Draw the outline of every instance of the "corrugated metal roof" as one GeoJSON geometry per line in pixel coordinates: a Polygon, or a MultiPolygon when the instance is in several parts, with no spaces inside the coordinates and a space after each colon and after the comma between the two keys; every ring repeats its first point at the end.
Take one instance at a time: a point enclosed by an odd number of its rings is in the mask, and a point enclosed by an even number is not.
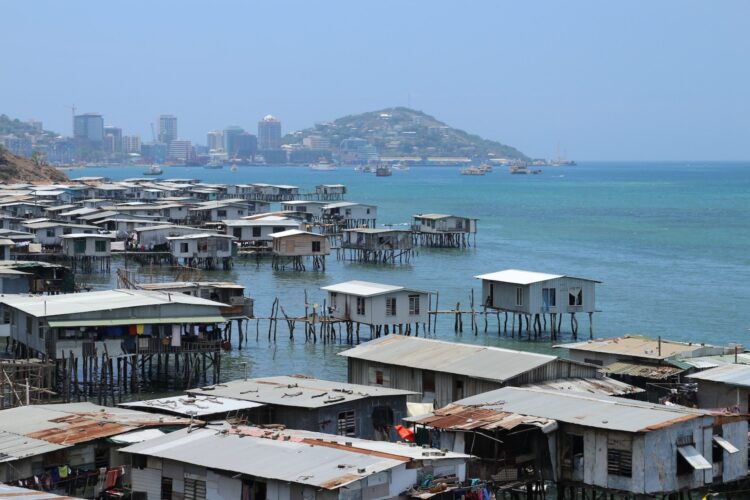
{"type": "Polygon", "coordinates": [[[0,483],[0,499],[5,498],[11,498],[16,499],[21,498],[24,500],[80,500],[79,497],[65,496],[61,496],[48,492],[29,489],[0,483]]]}
{"type": "Polygon", "coordinates": [[[250,409],[265,406],[264,404],[256,402],[237,399],[214,396],[204,396],[198,395],[194,396],[186,395],[123,403],[119,403],[121,407],[140,409],[151,409],[161,413],[169,413],[187,416],[193,415],[200,417],[240,410],[250,409]]]}
{"type": "Polygon", "coordinates": [[[486,346],[476,345],[397,335],[391,335],[363,343],[338,355],[374,362],[436,371],[502,382],[559,359],[553,356],[486,346]]]}
{"type": "Polygon", "coordinates": [[[564,348],[575,351],[582,351],[613,354],[619,355],[653,359],[664,359],[677,356],[682,356],[702,349],[714,347],[696,343],[685,343],[666,340],[661,340],[661,352],[659,348],[659,340],[637,335],[630,335],[616,338],[591,340],[583,342],[556,345],[555,348],[564,348]]]}
{"type": "Polygon", "coordinates": [[[77,444],[115,435],[145,427],[178,426],[188,425],[190,419],[154,414],[129,409],[104,407],[88,403],[70,403],[66,404],[34,405],[17,407],[0,411],[0,460],[6,461],[38,455],[77,444]]]}
{"type": "Polygon", "coordinates": [[[510,387],[506,387],[457,401],[454,404],[542,418],[596,428],[629,432],[647,432],[665,426],[710,415],[710,412],[677,406],[667,406],[614,397],[586,395],[579,393],[510,387]]]}
{"type": "Polygon", "coordinates": [[[148,318],[142,317],[118,319],[82,319],[60,320],[48,320],[48,325],[53,328],[60,327],[62,328],[84,326],[115,326],[136,324],[182,324],[186,323],[195,324],[208,324],[223,323],[227,321],[227,318],[219,315],[213,315],[209,316],[185,316],[163,317],[148,318]]]}
{"type": "Polygon", "coordinates": [[[738,364],[728,364],[721,366],[696,373],[686,376],[694,380],[701,380],[708,381],[741,387],[750,387],[750,366],[738,364]]]}
{"type": "Polygon", "coordinates": [[[477,279],[507,283],[522,285],[528,285],[534,283],[555,279],[564,277],[563,275],[551,274],[513,269],[508,269],[502,271],[475,276],[477,279]]]}
{"type": "Polygon", "coordinates": [[[191,240],[211,238],[218,238],[223,239],[236,240],[237,238],[233,236],[224,234],[210,233],[198,233],[194,234],[189,234],[178,236],[168,236],[166,239],[171,241],[176,240],[191,240]]]}
{"type": "Polygon", "coordinates": [[[694,357],[681,359],[681,361],[689,366],[701,369],[713,368],[727,364],[741,364],[750,365],[750,353],[746,352],[739,352],[736,354],[728,354],[709,356],[694,357]]]}
{"type": "Polygon", "coordinates": [[[473,430],[480,429],[487,430],[500,429],[511,430],[520,425],[529,425],[543,427],[555,421],[552,419],[521,415],[510,412],[505,412],[487,408],[479,408],[457,404],[451,404],[444,408],[436,411],[432,415],[416,419],[417,423],[445,430],[473,430]]]}
{"type": "MultiPolygon", "coordinates": [[[[0,303],[8,305],[36,317],[45,317],[74,314],[89,312],[148,306],[160,306],[172,304],[183,304],[197,307],[195,313],[218,313],[217,307],[226,307],[226,304],[183,294],[171,294],[153,291],[139,290],[116,289],[112,290],[79,293],[41,296],[33,295],[6,295],[0,298],[0,303]]],[[[138,320],[137,315],[132,318],[134,323],[138,320]]]]}
{"type": "Polygon", "coordinates": [[[686,370],[677,366],[667,365],[656,365],[620,362],[615,362],[601,369],[602,373],[609,375],[617,375],[632,376],[659,380],[668,378],[681,373],[686,370]]]}
{"type": "Polygon", "coordinates": [[[186,392],[196,395],[215,396],[285,406],[307,408],[318,408],[372,397],[405,396],[415,394],[414,392],[397,389],[359,385],[304,377],[286,376],[277,376],[242,380],[236,380],[216,385],[192,389],[186,392]]]}
{"type": "Polygon", "coordinates": [[[646,392],[641,388],[607,377],[602,378],[570,378],[553,380],[525,385],[521,387],[572,392],[578,392],[598,395],[619,396],[646,392]]]}
{"type": "Polygon", "coordinates": [[[325,236],[323,235],[301,230],[295,229],[286,230],[269,235],[274,239],[300,235],[306,235],[315,236],[321,238],[325,238],[325,236]]]}
{"type": "Polygon", "coordinates": [[[434,460],[464,458],[462,454],[444,454],[438,450],[417,448],[392,443],[372,442],[349,437],[343,438],[325,434],[300,431],[271,431],[250,427],[224,427],[219,430],[206,428],[196,429],[189,433],[185,430],[174,432],[166,436],[124,448],[119,451],[156,457],[263,478],[308,485],[333,490],[375,474],[392,469],[412,460],[413,453],[420,454],[420,460],[434,460]]]}
{"type": "Polygon", "coordinates": [[[378,283],[354,280],[349,281],[327,286],[321,287],[321,290],[337,293],[366,297],[379,295],[404,290],[405,287],[378,283]]]}

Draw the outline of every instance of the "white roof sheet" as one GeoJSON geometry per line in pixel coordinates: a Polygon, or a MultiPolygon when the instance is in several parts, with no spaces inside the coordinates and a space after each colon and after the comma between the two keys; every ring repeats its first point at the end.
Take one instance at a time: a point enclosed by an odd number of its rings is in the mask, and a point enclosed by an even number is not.
{"type": "Polygon", "coordinates": [[[701,380],[741,387],[750,387],[750,366],[742,364],[727,364],[699,372],[686,376],[694,380],[701,380]]]}
{"type": "Polygon", "coordinates": [[[563,275],[551,274],[536,272],[512,269],[475,276],[477,279],[507,283],[522,285],[528,285],[534,283],[555,279],[563,277],[563,275]]]}
{"type": "Polygon", "coordinates": [[[657,428],[711,415],[709,412],[678,406],[668,406],[615,397],[587,395],[579,393],[510,387],[506,387],[456,401],[454,404],[495,410],[529,416],[540,417],[583,426],[626,432],[648,432],[657,428]]]}
{"type": "MultiPolygon", "coordinates": [[[[112,290],[43,296],[19,294],[15,295],[7,294],[0,298],[0,303],[8,305],[36,317],[47,317],[136,307],[155,306],[166,306],[170,304],[187,304],[197,307],[226,307],[225,304],[183,294],[171,294],[153,291],[116,289],[112,290]]],[[[133,321],[138,321],[136,315],[133,321]]],[[[217,312],[211,309],[211,313],[217,312]]]]}
{"type": "Polygon", "coordinates": [[[239,379],[211,386],[192,389],[186,392],[195,395],[212,396],[284,406],[308,408],[318,408],[373,397],[405,396],[414,394],[413,392],[397,389],[367,386],[296,376],[274,376],[243,380],[239,379]]]}
{"type": "Polygon", "coordinates": [[[119,406],[138,409],[150,409],[162,413],[168,413],[186,416],[194,415],[199,417],[266,406],[261,403],[239,399],[219,397],[212,395],[182,395],[171,397],[123,403],[119,406]]]}
{"type": "Polygon", "coordinates": [[[351,295],[366,297],[379,295],[404,290],[404,286],[391,285],[357,280],[353,280],[332,285],[321,287],[321,289],[326,291],[351,295]]]}
{"type": "MultiPolygon", "coordinates": [[[[338,354],[345,357],[367,360],[373,362],[461,375],[477,378],[502,382],[559,359],[555,356],[484,346],[397,335],[389,335],[359,345],[338,354]]],[[[572,362],[564,360],[560,362],[572,362]]]]}
{"type": "Polygon", "coordinates": [[[271,234],[271,238],[280,238],[299,235],[306,235],[317,236],[322,238],[326,237],[323,235],[314,233],[306,231],[295,229],[291,229],[271,234]]]}
{"type": "Polygon", "coordinates": [[[446,453],[433,449],[416,448],[388,443],[367,442],[353,438],[346,438],[347,445],[340,442],[336,436],[291,430],[273,431],[241,426],[234,428],[225,425],[222,429],[210,428],[195,429],[190,434],[185,430],[177,431],[157,439],[130,446],[120,451],[168,459],[191,464],[251,475],[257,477],[313,486],[330,490],[334,490],[372,475],[392,469],[412,460],[409,454],[419,453],[421,460],[434,460],[464,458],[461,454],[446,453]],[[387,448],[389,452],[380,452],[379,448],[387,448]],[[397,449],[403,453],[399,454],[393,453],[397,449]]]}

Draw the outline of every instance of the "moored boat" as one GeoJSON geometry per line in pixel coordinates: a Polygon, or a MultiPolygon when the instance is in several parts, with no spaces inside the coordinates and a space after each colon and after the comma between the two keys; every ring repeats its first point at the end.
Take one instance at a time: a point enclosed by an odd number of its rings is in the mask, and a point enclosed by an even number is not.
{"type": "Polygon", "coordinates": [[[163,174],[163,170],[157,165],[151,165],[148,170],[144,171],[142,175],[151,176],[158,176],[163,174]]]}

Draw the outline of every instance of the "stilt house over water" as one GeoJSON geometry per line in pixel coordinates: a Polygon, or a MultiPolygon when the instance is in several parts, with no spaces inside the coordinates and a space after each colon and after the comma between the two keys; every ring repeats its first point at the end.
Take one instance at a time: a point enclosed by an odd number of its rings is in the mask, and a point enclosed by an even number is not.
{"type": "Polygon", "coordinates": [[[273,269],[282,269],[287,265],[293,266],[294,270],[305,270],[304,261],[306,257],[311,257],[314,270],[325,269],[325,256],[330,254],[330,247],[327,237],[323,235],[294,229],[271,234],[273,249],[273,269]]]}
{"type": "Polygon", "coordinates": [[[434,403],[439,407],[462,398],[506,386],[518,386],[562,379],[594,379],[601,377],[596,366],[536,353],[399,335],[389,335],[359,345],[338,354],[347,358],[349,383],[396,388],[418,393],[408,399],[412,402],[434,403]]]}
{"type": "Polygon", "coordinates": [[[541,317],[549,315],[553,340],[562,328],[562,319],[566,313],[570,315],[571,331],[575,337],[578,332],[578,321],[575,314],[584,313],[589,315],[589,335],[593,335],[592,317],[595,310],[595,286],[600,282],[592,279],[511,269],[475,276],[482,281],[482,296],[485,307],[520,316],[519,321],[525,318],[528,326],[532,321],[535,332],[541,333],[541,317]]]}
{"type": "Polygon", "coordinates": [[[436,411],[432,415],[416,418],[418,430],[422,426],[436,430],[430,435],[438,440],[441,448],[462,452],[467,449],[480,458],[480,467],[473,472],[484,478],[494,478],[496,487],[502,488],[504,482],[511,487],[541,485],[547,481],[556,483],[559,498],[584,498],[593,489],[595,498],[603,492],[605,498],[637,498],[661,496],[698,490],[703,494],[709,490],[732,489],[726,484],[744,479],[748,472],[748,424],[744,415],[715,413],[678,406],[667,406],[625,399],[578,393],[507,387],[459,400],[436,411]]]}
{"type": "Polygon", "coordinates": [[[337,252],[338,257],[348,260],[371,263],[384,263],[409,262],[412,254],[413,246],[412,236],[409,231],[401,229],[375,228],[358,228],[343,231],[341,238],[341,248],[337,252]]]}
{"type": "Polygon", "coordinates": [[[325,313],[335,320],[368,325],[375,328],[375,334],[388,333],[389,327],[393,332],[397,325],[402,332],[405,325],[410,332],[411,325],[426,324],[428,320],[429,292],[397,286],[355,280],[327,286],[320,288],[328,293],[326,304],[328,309],[325,313]]]}
{"type": "Polygon", "coordinates": [[[415,238],[418,243],[423,246],[436,247],[467,247],[471,243],[470,239],[472,235],[476,238],[477,226],[478,219],[442,214],[418,214],[413,216],[414,221],[412,227],[415,234],[415,238]]]}

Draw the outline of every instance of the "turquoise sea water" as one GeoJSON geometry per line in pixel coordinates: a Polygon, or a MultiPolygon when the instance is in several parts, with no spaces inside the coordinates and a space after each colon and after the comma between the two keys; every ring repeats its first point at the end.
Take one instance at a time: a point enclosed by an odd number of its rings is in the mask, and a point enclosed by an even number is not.
{"type": "MultiPolygon", "coordinates": [[[[416,167],[384,179],[346,169],[321,173],[300,167],[241,167],[238,172],[188,167],[165,167],[165,178],[198,178],[206,182],[235,183],[260,182],[294,184],[307,191],[322,183],[344,183],[350,189],[346,199],[378,205],[378,224],[407,224],[414,213],[443,212],[480,218],[476,248],[465,250],[420,249],[409,265],[382,266],[338,262],[330,255],[325,272],[272,271],[270,261],[238,260],[232,272],[211,272],[209,278],[235,280],[245,285],[256,301],[256,314],[267,316],[275,296],[290,315],[303,313],[305,289],[313,302],[322,302],[321,286],[351,279],[378,281],[440,292],[440,309],[460,303],[466,308],[472,286],[479,302],[479,283],[472,276],[509,267],[589,277],[604,282],[597,289],[597,307],[602,311],[594,315],[594,336],[607,337],[633,333],[690,341],[718,343],[739,342],[747,344],[750,314],[750,163],[584,163],[574,167],[545,168],[543,175],[510,176],[504,168],[482,177],[460,176],[458,167],[416,167]]],[[[347,346],[306,343],[298,326],[295,341],[288,340],[285,327],[280,321],[277,344],[266,342],[267,323],[260,322],[260,341],[255,341],[255,323],[250,323],[252,341],[225,357],[224,376],[240,375],[242,362],[249,362],[251,375],[302,373],[328,378],[346,379],[345,360],[335,354],[347,346]]],[[[546,351],[551,343],[520,341],[498,335],[493,317],[487,334],[469,334],[467,318],[463,336],[454,336],[452,317],[444,316],[438,323],[437,338],[546,351]]],[[[141,176],[143,167],[91,168],[69,172],[70,177],[103,175],[116,180],[141,176]]],[[[110,276],[94,275],[81,278],[102,289],[115,283],[110,276]]],[[[588,322],[581,317],[581,331],[587,336],[588,322]]]]}

